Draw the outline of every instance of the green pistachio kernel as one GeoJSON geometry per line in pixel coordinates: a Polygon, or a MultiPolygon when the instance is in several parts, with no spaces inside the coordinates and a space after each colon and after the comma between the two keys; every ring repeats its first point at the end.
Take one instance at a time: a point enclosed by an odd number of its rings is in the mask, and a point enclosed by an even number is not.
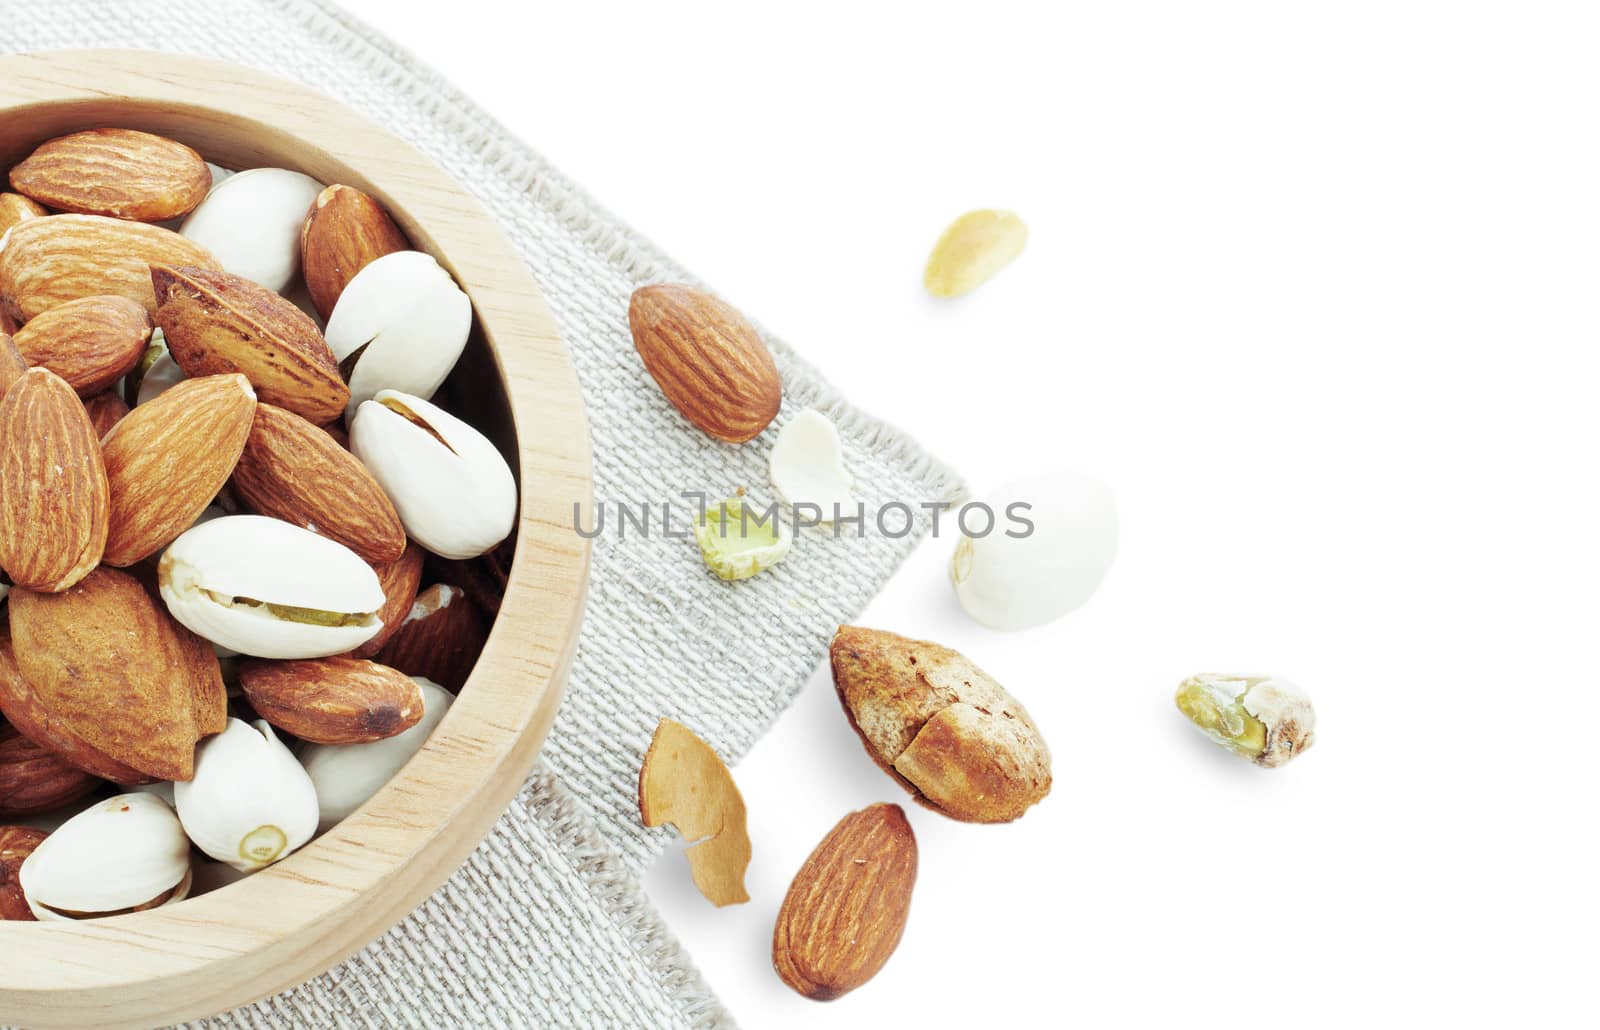
{"type": "Polygon", "coordinates": [[[340,627],[362,625],[367,619],[367,615],[358,613],[343,613],[263,602],[249,597],[235,597],[232,602],[252,607],[264,607],[273,615],[286,621],[326,627],[340,627]]]}
{"type": "Polygon", "coordinates": [[[706,566],[716,575],[727,582],[752,577],[783,559],[790,550],[792,539],[782,524],[778,511],[746,511],[740,498],[730,498],[715,508],[706,510],[694,530],[706,566]]]}
{"type": "Polygon", "coordinates": [[[1267,741],[1267,727],[1246,711],[1242,699],[1255,684],[1262,681],[1262,677],[1244,677],[1230,678],[1201,675],[1188,678],[1180,686],[1176,695],[1176,705],[1198,728],[1218,744],[1246,757],[1255,758],[1265,750],[1267,741]]]}

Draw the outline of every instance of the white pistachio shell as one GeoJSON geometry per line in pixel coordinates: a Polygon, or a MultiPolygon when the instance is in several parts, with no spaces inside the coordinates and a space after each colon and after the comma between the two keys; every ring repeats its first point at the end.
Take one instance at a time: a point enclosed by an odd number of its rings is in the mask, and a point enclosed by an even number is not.
{"type": "Polygon", "coordinates": [[[57,828],[26,858],[19,871],[19,881],[33,914],[41,921],[72,919],[60,913],[107,914],[139,907],[176,888],[172,902],[187,894],[190,877],[190,844],[176,815],[163,800],[151,793],[128,793],[95,804],[57,828]]]}
{"type": "Polygon", "coordinates": [[[184,372],[171,355],[166,345],[164,333],[159,327],[154,329],[148,348],[159,348],[160,354],[152,365],[140,376],[138,393],[134,401],[134,406],[146,403],[160,396],[185,378],[184,372]]]}
{"type": "Polygon", "coordinates": [[[349,375],[350,398],[345,417],[352,418],[362,403],[383,390],[394,390],[429,399],[452,370],[466,344],[471,327],[471,301],[450,276],[430,255],[415,251],[401,251],[383,256],[364,267],[346,286],[328,320],[326,339],[340,364],[361,350],[349,375]]]}
{"type": "Polygon", "coordinates": [[[836,426],[818,410],[808,408],[795,415],[780,430],[772,448],[769,467],[772,484],[790,505],[813,504],[820,508],[822,521],[832,522],[836,514],[848,515],[855,514],[856,502],[851,493],[852,479],[843,463],[843,450],[836,426]]]}
{"type": "Polygon", "coordinates": [[[444,558],[465,559],[481,555],[503,540],[513,529],[517,506],[516,485],[511,470],[495,446],[477,430],[421,398],[386,389],[361,405],[351,426],[351,449],[378,481],[393,502],[409,536],[426,549],[444,558]],[[440,439],[387,405],[396,402],[426,423],[440,439]]]}
{"type": "Polygon", "coordinates": [[[455,698],[436,683],[422,677],[412,677],[419,686],[424,701],[424,714],[417,724],[397,736],[366,743],[343,745],[309,745],[301,752],[301,760],[316,789],[320,813],[320,830],[326,830],[346,818],[388,783],[423,745],[445,715],[455,698]]]}
{"type": "Polygon", "coordinates": [[[189,529],[168,547],[159,564],[159,590],[173,617],[204,638],[241,654],[280,659],[324,657],[349,651],[374,636],[383,625],[378,615],[385,599],[374,569],[342,544],[285,522],[253,514],[216,518],[189,529]],[[265,606],[269,604],[352,616],[352,625],[323,625],[285,618],[265,606]]]}
{"type": "Polygon", "coordinates": [[[1103,482],[1085,476],[1061,475],[1011,483],[985,498],[986,513],[972,512],[966,526],[974,535],[963,535],[952,558],[951,575],[960,604],[973,619],[994,629],[1016,631],[1049,623],[1084,604],[1101,584],[1117,552],[1118,522],[1113,494],[1103,482]]]}
{"type": "Polygon", "coordinates": [[[213,186],[208,195],[184,221],[180,234],[208,249],[227,272],[247,278],[274,292],[282,292],[292,281],[299,266],[301,226],[309,209],[324,187],[303,173],[277,168],[259,168],[240,172],[213,186]]]}
{"type": "Polygon", "coordinates": [[[261,721],[251,724],[230,717],[225,732],[202,741],[197,749],[194,780],[175,784],[176,810],[189,839],[209,857],[243,871],[262,868],[287,856],[312,838],[319,818],[316,790],[301,764],[276,737],[268,723],[261,721]]]}

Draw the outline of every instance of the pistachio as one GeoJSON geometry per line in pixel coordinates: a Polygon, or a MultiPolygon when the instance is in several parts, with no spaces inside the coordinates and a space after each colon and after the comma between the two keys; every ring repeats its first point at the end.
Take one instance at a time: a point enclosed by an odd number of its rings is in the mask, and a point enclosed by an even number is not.
{"type": "Polygon", "coordinates": [[[1218,744],[1267,768],[1281,766],[1314,743],[1315,714],[1306,692],[1287,680],[1263,676],[1243,676],[1203,673],[1185,679],[1176,692],[1176,705],[1199,730],[1218,744]]]}
{"type": "Polygon", "coordinates": [[[771,481],[782,497],[792,505],[811,504],[819,508],[821,521],[831,522],[854,511],[856,503],[851,493],[852,479],[844,465],[842,445],[835,424],[819,411],[808,408],[797,414],[782,427],[772,448],[769,466],[771,481]]]}
{"type": "Polygon", "coordinates": [[[257,870],[281,859],[309,841],[316,828],[318,813],[316,793],[308,774],[263,720],[252,724],[231,718],[225,731],[200,743],[193,780],[174,784],[177,813],[189,838],[210,857],[242,871],[257,870]]]}
{"type": "Polygon", "coordinates": [[[302,173],[279,168],[259,168],[240,172],[214,184],[207,196],[184,221],[180,233],[209,250],[227,272],[248,278],[264,288],[281,293],[290,285],[300,262],[299,232],[306,213],[324,186],[302,173]]]}
{"type": "Polygon", "coordinates": [[[187,894],[191,879],[189,842],[173,809],[152,793],[123,794],[99,803],[71,818],[42,842],[22,864],[18,877],[31,911],[40,921],[84,919],[143,910],[178,901],[187,894]]]}
{"type": "Polygon", "coordinates": [[[395,736],[371,742],[340,745],[309,745],[301,751],[301,762],[315,787],[320,814],[320,829],[325,830],[344,820],[376,793],[421,749],[445,715],[454,697],[437,684],[422,677],[413,677],[423,697],[424,712],[417,724],[395,736]]]}
{"type": "Polygon", "coordinates": [[[155,399],[185,378],[183,371],[168,351],[163,330],[158,327],[153,330],[150,341],[138,365],[123,381],[124,398],[131,408],[155,399]]]}
{"type": "Polygon", "coordinates": [[[444,558],[463,559],[484,554],[512,532],[517,510],[516,484],[509,466],[494,445],[475,429],[422,398],[385,389],[361,405],[351,427],[351,447],[392,500],[409,536],[424,548],[444,558]]]}
{"type": "Polygon", "coordinates": [[[774,565],[787,555],[792,545],[792,534],[779,514],[774,511],[769,518],[762,513],[748,514],[739,498],[730,498],[714,509],[708,509],[696,525],[695,534],[705,564],[715,575],[726,581],[747,579],[774,565]]]}
{"type": "Polygon", "coordinates": [[[472,312],[469,298],[432,256],[416,251],[399,251],[377,258],[359,271],[344,289],[330,315],[325,336],[348,380],[351,394],[346,416],[352,419],[362,403],[384,390],[398,391],[429,399],[450,373],[465,346],[471,327],[472,312]]]}
{"type": "Polygon", "coordinates": [[[382,628],[378,612],[384,603],[383,590],[373,569],[345,546],[289,523],[260,516],[238,515],[211,519],[188,530],[170,545],[158,565],[160,591],[174,617],[201,636],[237,653],[268,658],[315,658],[341,653],[363,644],[382,628]]]}

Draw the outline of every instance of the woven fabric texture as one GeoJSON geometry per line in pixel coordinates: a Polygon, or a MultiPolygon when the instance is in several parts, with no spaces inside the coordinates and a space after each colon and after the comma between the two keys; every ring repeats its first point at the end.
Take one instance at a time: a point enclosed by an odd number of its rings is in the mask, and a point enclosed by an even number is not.
{"type": "MultiPolygon", "coordinates": [[[[863,607],[928,529],[924,515],[911,535],[839,539],[808,529],[784,563],[751,581],[729,586],[707,575],[692,541],[608,530],[595,539],[588,609],[565,699],[536,771],[512,807],[461,871],[405,922],[330,973],[279,996],[202,1023],[206,1026],[721,1026],[731,1022],[644,898],[636,877],[670,838],[638,824],[635,793],[640,757],[659,718],[670,715],[695,728],[723,757],[740,758],[780,713],[824,655],[832,630],[863,607]],[[751,634],[748,626],[781,624],[783,632],[751,634]]],[[[687,425],[664,401],[633,351],[626,315],[629,296],[642,283],[696,279],[603,210],[455,89],[402,50],[335,7],[315,0],[163,0],[158,18],[138,0],[0,0],[0,52],[109,46],[182,51],[239,62],[294,79],[337,98],[417,146],[476,195],[527,260],[572,352],[592,427],[596,500],[607,505],[674,502],[685,512],[682,491],[702,491],[714,500],[748,487],[757,502],[770,501],[766,464],[773,432],[737,449],[715,443],[687,425]]],[[[860,500],[944,503],[963,495],[961,481],[903,434],[852,407],[783,342],[769,338],[786,387],[780,424],[805,407],[819,407],[839,425],[860,500]]]]}

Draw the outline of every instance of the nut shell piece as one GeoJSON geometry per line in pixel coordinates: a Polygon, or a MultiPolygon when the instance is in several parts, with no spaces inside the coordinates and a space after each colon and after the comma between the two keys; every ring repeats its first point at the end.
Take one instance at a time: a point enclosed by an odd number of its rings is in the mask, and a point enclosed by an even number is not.
{"type": "Polygon", "coordinates": [[[994,680],[959,653],[939,645],[862,627],[840,626],[830,648],[833,677],[843,707],[872,758],[924,805],[963,822],[1004,822],[1014,820],[1047,795],[1052,784],[1049,748],[1024,708],[994,680]]]}
{"type": "Polygon", "coordinates": [[[660,721],[642,762],[639,785],[639,807],[643,824],[653,828],[670,822],[690,845],[686,852],[695,884],[706,898],[718,907],[750,901],[743,879],[752,854],[746,823],[746,806],[729,770],[711,747],[683,724],[665,718],[660,721]]]}

